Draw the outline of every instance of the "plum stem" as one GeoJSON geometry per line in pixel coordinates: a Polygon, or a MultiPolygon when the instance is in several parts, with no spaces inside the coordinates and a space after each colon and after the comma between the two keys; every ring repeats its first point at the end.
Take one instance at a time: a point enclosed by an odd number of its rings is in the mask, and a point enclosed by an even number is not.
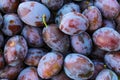
{"type": "Polygon", "coordinates": [[[42,20],[46,28],[48,26],[46,22],[46,15],[44,14],[43,13],[42,20]]]}

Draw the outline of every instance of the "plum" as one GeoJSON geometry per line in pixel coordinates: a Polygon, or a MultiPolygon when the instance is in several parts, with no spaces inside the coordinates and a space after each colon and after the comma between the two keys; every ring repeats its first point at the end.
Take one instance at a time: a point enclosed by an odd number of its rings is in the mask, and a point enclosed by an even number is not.
{"type": "Polygon", "coordinates": [[[58,24],[59,25],[63,16],[64,15],[70,12],[80,12],[80,8],[79,5],[76,4],[72,2],[70,3],[68,3],[64,5],[63,6],[61,9],[59,9],[56,15],[55,21],[57,25],[58,24]]]}
{"type": "Polygon", "coordinates": [[[93,60],[93,61],[95,68],[94,73],[92,77],[92,78],[89,79],[95,80],[96,76],[100,73],[98,72],[101,72],[104,68],[105,70],[104,63],[96,60],[93,60]]]}
{"type": "Polygon", "coordinates": [[[18,34],[20,31],[21,33],[21,31],[23,27],[23,25],[20,19],[17,14],[13,13],[8,13],[10,14],[5,14],[3,17],[4,21],[3,22],[3,26],[2,31],[5,35],[10,36],[12,36],[18,34]]]}
{"type": "Polygon", "coordinates": [[[116,72],[115,74],[112,70],[108,69],[105,69],[101,71],[98,75],[95,80],[118,80],[118,78],[116,74],[116,72]]]}
{"type": "Polygon", "coordinates": [[[46,6],[38,2],[34,1],[28,1],[20,3],[18,7],[17,12],[22,21],[27,24],[33,26],[39,26],[37,27],[43,26],[42,17],[44,15],[46,15],[46,19],[47,23],[50,17],[50,12],[46,6]]]}
{"type": "Polygon", "coordinates": [[[24,68],[25,67],[24,64],[19,64],[16,66],[7,66],[3,68],[5,69],[0,70],[0,80],[4,79],[3,80],[9,79],[7,80],[15,80],[19,74],[24,68]]]}
{"type": "Polygon", "coordinates": [[[41,0],[42,3],[46,5],[49,9],[53,10],[57,10],[61,8],[64,2],[64,0],[41,0]]]}
{"type": "Polygon", "coordinates": [[[116,27],[115,21],[114,20],[104,19],[103,18],[102,27],[109,27],[115,29],[116,27]]]}
{"type": "Polygon", "coordinates": [[[29,46],[32,47],[42,47],[44,44],[42,34],[42,30],[40,28],[27,25],[25,25],[21,33],[24,37],[28,43],[29,46]]]}
{"type": "Polygon", "coordinates": [[[89,28],[86,30],[90,31],[94,31],[101,27],[102,23],[102,17],[101,13],[98,8],[94,6],[91,6],[89,7],[83,11],[83,14],[88,18],[89,22],[89,28]]]}
{"type": "Polygon", "coordinates": [[[71,45],[74,51],[75,52],[85,55],[89,55],[91,53],[92,49],[92,40],[88,33],[84,32],[81,33],[76,35],[71,36],[71,45]]]}
{"type": "Polygon", "coordinates": [[[108,19],[113,19],[119,14],[120,6],[118,2],[116,1],[118,0],[95,0],[95,3],[94,3],[96,7],[98,7],[102,13],[103,16],[108,19]]]}
{"type": "Polygon", "coordinates": [[[7,43],[5,45],[4,49],[4,53],[5,61],[6,61],[8,65],[13,66],[15,66],[24,61],[25,58],[27,54],[28,48],[26,40],[24,39],[25,38],[19,35],[17,35],[12,37],[7,41],[7,43]]]}
{"type": "Polygon", "coordinates": [[[76,53],[72,53],[68,54],[65,58],[64,63],[64,70],[67,76],[71,78],[71,79],[78,80],[84,80],[85,78],[85,80],[89,79],[93,76],[94,70],[94,65],[92,61],[87,57],[83,55],[76,53]]]}
{"type": "Polygon", "coordinates": [[[119,64],[120,58],[120,51],[115,51],[117,52],[109,52],[105,55],[104,59],[107,66],[112,70],[114,70],[120,77],[120,62],[119,64]]]}
{"type": "Polygon", "coordinates": [[[89,6],[93,6],[93,0],[81,0],[81,2],[79,4],[81,10],[83,11],[89,7],[89,6]]]}
{"type": "Polygon", "coordinates": [[[26,68],[20,72],[19,76],[18,76],[17,80],[40,80],[37,73],[37,69],[34,67],[28,67],[26,68]]]}
{"type": "Polygon", "coordinates": [[[69,36],[65,34],[60,31],[56,24],[51,24],[46,27],[44,27],[42,34],[43,35],[43,39],[48,46],[52,49],[56,51],[63,52],[67,52],[68,48],[69,50],[70,43],[69,36]]]}
{"type": "Polygon", "coordinates": [[[89,22],[87,18],[82,14],[78,12],[70,12],[66,14],[65,14],[62,19],[60,23],[59,29],[63,32],[68,35],[71,35],[78,34],[87,30],[89,25],[89,22]]]}
{"type": "Polygon", "coordinates": [[[106,53],[107,55],[107,51],[105,51],[99,48],[95,45],[94,45],[92,50],[91,53],[90,57],[93,59],[101,61],[104,61],[104,57],[106,53]]]}
{"type": "Polygon", "coordinates": [[[0,10],[4,13],[10,13],[17,12],[17,9],[19,4],[19,0],[0,0],[0,10]]]}
{"type": "Polygon", "coordinates": [[[63,57],[61,53],[55,52],[49,52],[41,58],[38,65],[37,71],[39,75],[42,79],[49,79],[55,75],[59,73],[62,67],[63,61],[63,57]]]}
{"type": "Polygon", "coordinates": [[[46,53],[43,49],[39,48],[32,48],[28,49],[28,52],[24,62],[26,63],[24,64],[27,64],[29,66],[38,66],[38,64],[40,60],[46,53]]]}
{"type": "Polygon", "coordinates": [[[120,50],[120,34],[115,30],[111,28],[107,27],[102,27],[104,28],[101,28],[97,30],[93,33],[93,40],[95,44],[96,45],[101,49],[107,51],[116,51],[120,50]]]}

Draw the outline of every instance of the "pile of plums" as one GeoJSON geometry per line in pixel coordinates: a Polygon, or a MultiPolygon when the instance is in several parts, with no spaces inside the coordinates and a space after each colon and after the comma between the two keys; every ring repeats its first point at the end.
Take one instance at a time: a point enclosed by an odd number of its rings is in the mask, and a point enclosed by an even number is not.
{"type": "Polygon", "coordinates": [[[0,0],[0,80],[120,80],[120,0],[0,0]]]}

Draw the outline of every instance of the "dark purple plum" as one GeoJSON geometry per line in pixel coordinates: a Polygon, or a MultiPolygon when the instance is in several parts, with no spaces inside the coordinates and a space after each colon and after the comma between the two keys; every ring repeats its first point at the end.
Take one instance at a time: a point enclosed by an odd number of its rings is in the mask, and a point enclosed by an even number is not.
{"type": "Polygon", "coordinates": [[[93,6],[93,0],[81,0],[81,2],[79,4],[81,10],[83,11],[89,7],[89,6],[93,6]]]}
{"type": "Polygon", "coordinates": [[[2,80],[7,80],[5,79],[10,80],[16,80],[16,79],[20,72],[24,69],[24,65],[23,64],[19,64],[16,66],[7,66],[3,68],[5,69],[0,70],[0,78],[1,80],[4,79],[2,80]],[[1,79],[1,78],[2,78],[2,79],[1,79]]]}
{"type": "Polygon", "coordinates": [[[5,35],[10,36],[12,36],[18,34],[20,31],[21,33],[21,31],[23,27],[23,25],[20,19],[17,14],[13,13],[8,13],[10,14],[5,14],[3,17],[4,21],[3,22],[3,26],[2,31],[5,35]]]}
{"type": "Polygon", "coordinates": [[[38,66],[38,64],[40,60],[46,53],[43,49],[37,48],[32,48],[28,49],[28,52],[24,62],[26,63],[24,64],[27,64],[29,66],[38,66]]]}
{"type": "Polygon", "coordinates": [[[95,68],[94,73],[91,79],[91,80],[95,80],[96,77],[99,73],[100,72],[104,69],[105,69],[104,63],[96,60],[93,61],[95,68]]]}
{"type": "Polygon", "coordinates": [[[57,10],[61,8],[64,2],[64,0],[41,0],[42,3],[46,5],[49,9],[53,10],[57,10]]]}
{"type": "Polygon", "coordinates": [[[64,60],[64,70],[67,76],[71,78],[71,79],[78,80],[85,80],[89,79],[93,76],[94,70],[94,65],[92,61],[87,57],[83,55],[76,53],[71,53],[67,55],[64,60]]]}
{"type": "Polygon", "coordinates": [[[104,28],[101,28],[97,30],[93,33],[93,40],[95,44],[96,45],[101,49],[107,51],[116,51],[120,50],[120,34],[115,30],[111,28],[107,27],[102,27],[104,28]]]}
{"type": "Polygon", "coordinates": [[[8,65],[13,66],[19,65],[18,64],[23,62],[27,54],[28,50],[28,48],[26,40],[24,39],[25,38],[19,35],[17,35],[12,37],[7,41],[7,43],[5,45],[4,49],[4,53],[5,61],[6,61],[8,65]]]}
{"type": "Polygon", "coordinates": [[[113,20],[103,19],[102,26],[103,27],[109,27],[115,29],[116,27],[115,21],[113,20]]]}
{"type": "Polygon", "coordinates": [[[102,13],[103,16],[108,19],[113,19],[118,15],[120,10],[120,6],[118,2],[116,1],[118,0],[95,0],[95,3],[94,3],[96,7],[98,7],[102,13]]]}
{"type": "Polygon", "coordinates": [[[94,45],[92,50],[91,53],[90,57],[93,59],[101,61],[105,60],[104,59],[104,57],[107,52],[108,51],[105,51],[101,49],[94,45]]]}
{"type": "Polygon", "coordinates": [[[50,79],[51,78],[60,72],[61,69],[63,64],[63,58],[62,54],[61,54],[57,52],[49,52],[41,58],[38,65],[37,71],[39,75],[42,79],[50,79]]]}
{"type": "Polygon", "coordinates": [[[92,40],[88,33],[84,32],[81,33],[76,35],[71,36],[71,45],[74,51],[75,52],[85,55],[89,55],[91,53],[92,49],[92,40]]]}
{"type": "Polygon", "coordinates": [[[40,28],[27,25],[25,25],[21,33],[24,37],[28,43],[29,46],[34,47],[42,47],[44,43],[43,41],[42,34],[42,30],[40,28]]]}
{"type": "Polygon", "coordinates": [[[70,12],[66,14],[65,14],[62,19],[60,23],[59,29],[66,34],[71,35],[78,34],[87,30],[89,25],[89,22],[87,18],[82,14],[78,12],[70,12]]]}
{"type": "Polygon", "coordinates": [[[19,0],[0,0],[0,10],[5,13],[8,13],[17,12],[17,8],[19,4],[19,0]]]}
{"type": "Polygon", "coordinates": [[[86,30],[90,31],[94,31],[101,27],[102,23],[102,17],[101,13],[98,8],[94,6],[91,6],[89,7],[83,11],[83,13],[87,18],[89,21],[89,28],[86,30]]]}
{"type": "Polygon", "coordinates": [[[43,35],[43,39],[48,46],[52,49],[56,51],[63,52],[67,52],[68,48],[69,50],[70,43],[69,36],[65,34],[60,31],[56,24],[51,24],[46,27],[44,27],[42,34],[43,35]]]}

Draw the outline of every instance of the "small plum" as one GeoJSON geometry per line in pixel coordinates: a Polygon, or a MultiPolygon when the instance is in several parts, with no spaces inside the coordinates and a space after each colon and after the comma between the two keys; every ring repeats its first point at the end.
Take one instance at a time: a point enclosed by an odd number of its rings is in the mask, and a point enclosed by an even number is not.
{"type": "Polygon", "coordinates": [[[92,49],[92,40],[88,33],[84,32],[81,33],[76,35],[71,36],[71,45],[74,51],[75,52],[85,55],[89,55],[91,53],[92,49]]]}
{"type": "Polygon", "coordinates": [[[27,25],[25,25],[21,33],[24,37],[28,43],[29,46],[32,47],[42,47],[44,43],[43,41],[42,34],[42,30],[40,28],[27,25]]]}
{"type": "Polygon", "coordinates": [[[32,48],[28,49],[28,52],[24,62],[26,64],[29,66],[38,66],[38,64],[40,60],[46,53],[43,49],[37,48],[32,48]]]}
{"type": "Polygon", "coordinates": [[[65,58],[64,63],[64,70],[67,76],[71,78],[71,79],[78,80],[84,80],[85,78],[85,80],[89,79],[93,76],[94,70],[94,65],[92,61],[87,57],[83,55],[76,53],[72,53],[68,54],[65,58]]]}
{"type": "Polygon", "coordinates": [[[48,79],[59,73],[62,67],[63,62],[63,58],[62,54],[61,54],[57,52],[50,52],[48,53],[42,57],[40,61],[39,62],[38,66],[37,71],[39,75],[42,79],[48,79]]]}
{"type": "Polygon", "coordinates": [[[66,34],[71,35],[78,34],[87,30],[89,25],[89,22],[87,18],[82,14],[78,12],[70,12],[66,14],[65,14],[62,19],[60,23],[59,29],[66,34]]]}
{"type": "Polygon", "coordinates": [[[91,6],[89,7],[83,11],[83,13],[87,18],[89,21],[89,28],[86,30],[90,31],[94,31],[101,27],[102,23],[102,17],[101,13],[98,8],[94,6],[91,6]]]}
{"type": "Polygon", "coordinates": [[[4,53],[5,61],[6,61],[8,65],[13,66],[15,66],[24,61],[25,58],[27,54],[28,48],[26,40],[24,39],[25,38],[19,35],[17,35],[12,37],[7,41],[7,42],[4,48],[4,53]]]}
{"type": "Polygon", "coordinates": [[[17,12],[17,8],[19,4],[19,0],[0,0],[0,10],[4,13],[12,13],[17,12]]]}
{"type": "Polygon", "coordinates": [[[5,35],[10,36],[12,36],[18,34],[20,31],[21,33],[21,31],[23,27],[23,25],[20,19],[17,14],[13,13],[8,13],[10,14],[5,14],[3,17],[4,21],[3,22],[3,26],[2,31],[5,35]]]}

